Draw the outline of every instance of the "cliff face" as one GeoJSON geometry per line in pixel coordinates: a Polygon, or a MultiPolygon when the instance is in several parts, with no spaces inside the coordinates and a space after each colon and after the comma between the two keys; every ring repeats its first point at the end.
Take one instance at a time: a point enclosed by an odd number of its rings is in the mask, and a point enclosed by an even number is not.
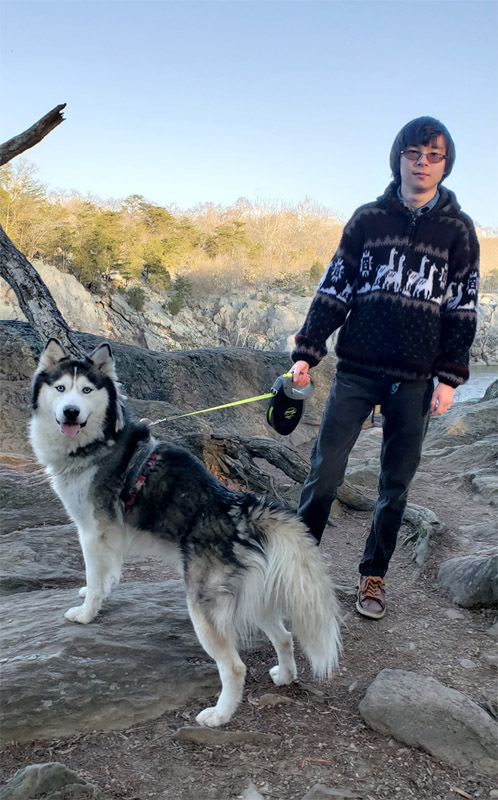
{"type": "MultiPolygon", "coordinates": [[[[62,273],[56,268],[37,261],[34,265],[51,292],[62,314],[71,328],[160,352],[164,351],[226,346],[285,352],[291,349],[294,335],[304,320],[311,298],[287,294],[278,290],[250,290],[225,296],[206,295],[190,303],[175,316],[165,310],[164,294],[147,290],[143,311],[137,312],[129,306],[124,295],[117,291],[104,295],[92,295],[71,275],[62,273]]],[[[472,351],[473,363],[498,364],[498,293],[480,295],[480,301],[478,333],[472,351]]],[[[0,278],[0,319],[24,321],[13,291],[0,278]]]]}

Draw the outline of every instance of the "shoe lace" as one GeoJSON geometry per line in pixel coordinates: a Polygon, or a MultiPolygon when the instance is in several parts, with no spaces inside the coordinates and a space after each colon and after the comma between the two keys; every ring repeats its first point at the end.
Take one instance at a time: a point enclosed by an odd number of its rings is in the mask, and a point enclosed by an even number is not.
{"type": "Polygon", "coordinates": [[[383,578],[372,576],[366,576],[361,580],[360,589],[362,595],[366,598],[370,598],[378,601],[381,596],[380,592],[385,592],[385,582],[383,578]]]}

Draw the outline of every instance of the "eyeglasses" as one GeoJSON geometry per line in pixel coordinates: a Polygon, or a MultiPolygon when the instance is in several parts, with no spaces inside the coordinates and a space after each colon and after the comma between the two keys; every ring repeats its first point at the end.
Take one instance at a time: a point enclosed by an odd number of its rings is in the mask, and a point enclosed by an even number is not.
{"type": "Polygon", "coordinates": [[[408,149],[404,150],[401,150],[401,155],[402,154],[409,160],[413,162],[417,162],[421,156],[426,156],[428,162],[433,164],[442,162],[443,160],[447,159],[447,156],[436,152],[431,152],[425,153],[422,151],[415,149],[408,149]]]}

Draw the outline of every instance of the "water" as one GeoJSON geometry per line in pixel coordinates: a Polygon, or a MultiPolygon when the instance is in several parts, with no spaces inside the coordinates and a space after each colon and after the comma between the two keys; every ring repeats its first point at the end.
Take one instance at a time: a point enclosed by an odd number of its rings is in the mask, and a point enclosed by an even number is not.
{"type": "Polygon", "coordinates": [[[462,386],[456,388],[454,398],[454,402],[460,402],[482,398],[487,388],[494,380],[498,379],[498,365],[489,366],[470,364],[470,377],[468,382],[462,386]]]}

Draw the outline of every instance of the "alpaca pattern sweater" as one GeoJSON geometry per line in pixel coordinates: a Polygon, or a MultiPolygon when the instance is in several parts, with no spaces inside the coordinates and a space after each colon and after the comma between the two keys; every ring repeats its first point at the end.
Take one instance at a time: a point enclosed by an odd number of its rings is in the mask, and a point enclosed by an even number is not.
{"type": "Polygon", "coordinates": [[[440,187],[440,196],[435,206],[425,213],[414,215],[397,199],[397,187],[393,182],[378,200],[360,207],[345,226],[339,247],[322,278],[302,328],[296,336],[292,359],[307,361],[313,368],[327,352],[326,341],[333,331],[341,326],[337,342],[338,369],[370,377],[396,381],[425,380],[435,376],[443,383],[455,387],[467,381],[470,348],[475,335],[479,268],[479,245],[472,220],[462,212],[454,194],[444,187],[440,187]]]}

